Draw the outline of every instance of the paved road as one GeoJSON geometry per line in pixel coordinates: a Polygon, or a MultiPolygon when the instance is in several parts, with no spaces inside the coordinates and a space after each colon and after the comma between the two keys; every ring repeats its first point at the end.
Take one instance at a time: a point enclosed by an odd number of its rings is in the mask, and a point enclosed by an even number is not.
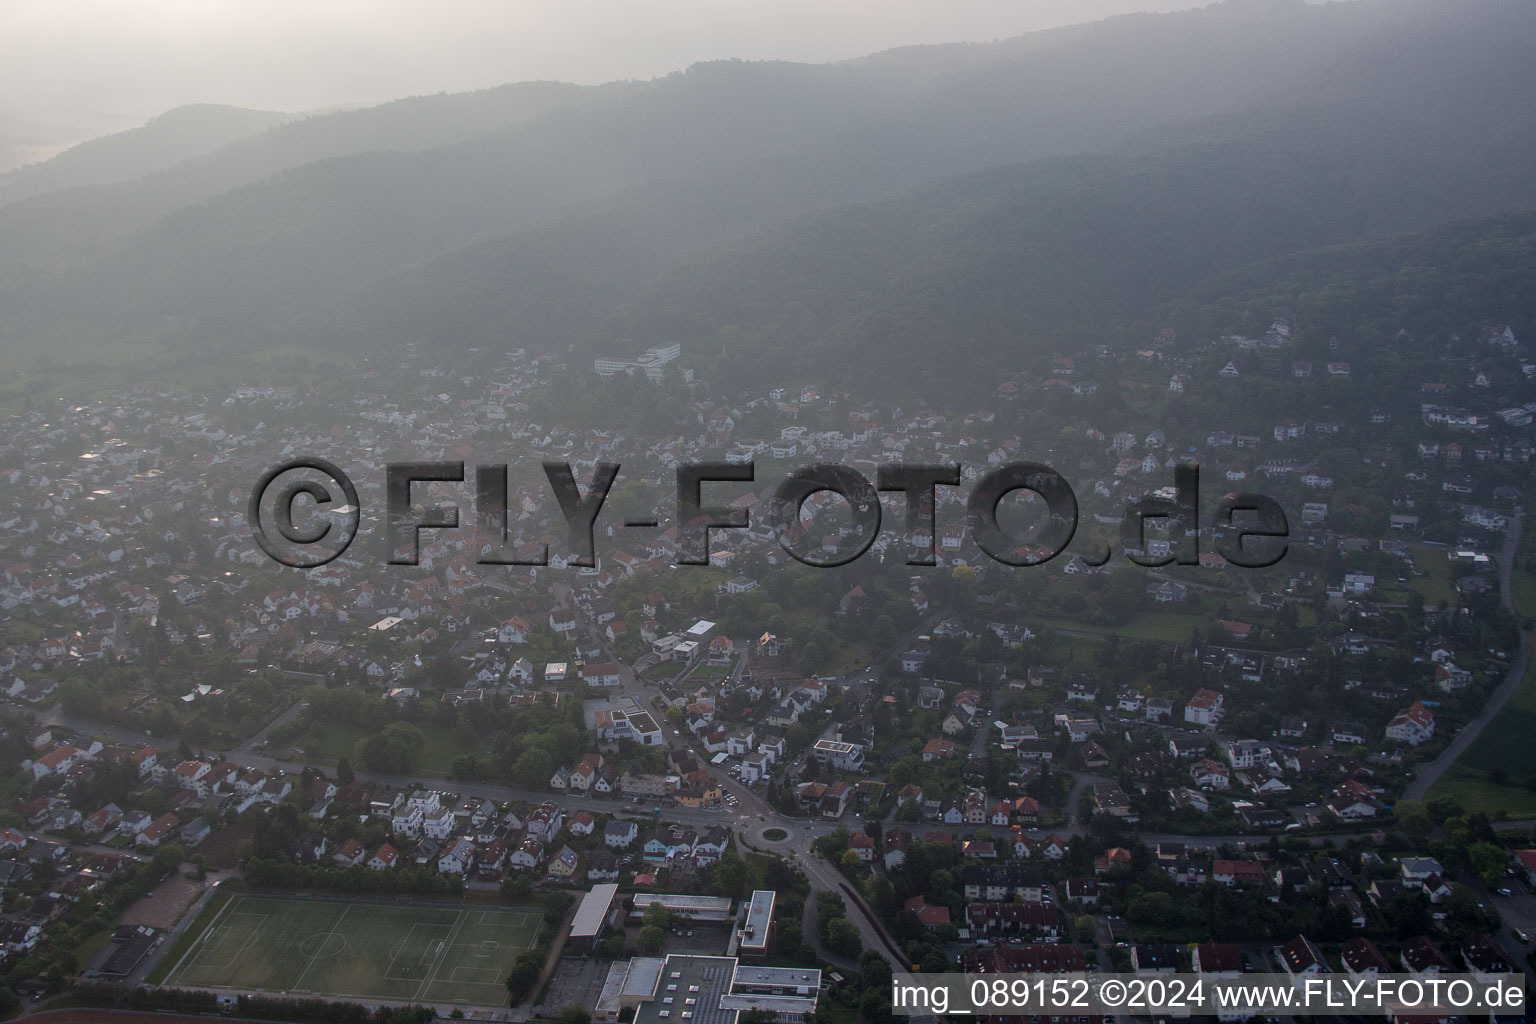
{"type": "MultiPolygon", "coordinates": [[[[1511,699],[1525,673],[1529,657],[1529,638],[1523,637],[1506,678],[1490,696],[1481,712],[1462,729],[1437,757],[1421,766],[1414,780],[1404,792],[1403,799],[1423,800],[1428,792],[1450,767],[1471,745],[1511,699]]],[[[1506,610],[1514,611],[1511,586],[1514,558],[1522,530],[1523,515],[1511,516],[1504,544],[1499,556],[1500,591],[1502,602],[1506,610]]]]}
{"type": "Polygon", "coordinates": [[[1531,894],[1529,887],[1517,871],[1516,876],[1507,876],[1495,884],[1495,888],[1503,887],[1512,890],[1509,896],[1501,895],[1484,886],[1480,879],[1466,872],[1460,880],[1470,888],[1483,905],[1496,911],[1500,920],[1499,928],[1493,937],[1507,954],[1512,954],[1511,962],[1517,965],[1522,964],[1531,944],[1521,941],[1514,931],[1517,927],[1529,935],[1536,935],[1536,897],[1531,894]]]}
{"type": "Polygon", "coordinates": [[[290,723],[307,705],[302,701],[296,701],[271,721],[265,727],[227,754],[225,759],[239,763],[241,756],[262,749],[270,732],[275,728],[290,723]]]}
{"type": "Polygon", "coordinates": [[[1114,783],[1113,779],[1084,772],[1072,771],[1073,782],[1066,801],[1067,825],[1060,831],[1064,834],[1073,834],[1088,831],[1082,822],[1083,817],[1081,811],[1083,794],[1088,787],[1102,783],[1114,783]]]}
{"type": "Polygon", "coordinates": [[[46,843],[65,843],[76,851],[120,857],[135,861],[141,861],[149,859],[131,849],[120,849],[102,844],[90,842],[67,842],[56,834],[50,835],[30,829],[21,831],[30,841],[46,843]]]}

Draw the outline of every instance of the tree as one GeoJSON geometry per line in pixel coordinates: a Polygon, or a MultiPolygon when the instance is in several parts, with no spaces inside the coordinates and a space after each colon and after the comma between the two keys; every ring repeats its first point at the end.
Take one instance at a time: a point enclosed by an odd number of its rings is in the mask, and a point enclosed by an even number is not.
{"type": "Polygon", "coordinates": [[[857,868],[861,862],[858,852],[852,849],[846,849],[841,855],[839,862],[842,867],[847,868],[857,868]]]}
{"type": "Polygon", "coordinates": [[[170,843],[156,849],[152,859],[155,868],[163,874],[173,870],[181,864],[185,856],[185,848],[177,843],[170,843]]]}
{"type": "Polygon", "coordinates": [[[737,854],[734,849],[727,849],[712,868],[712,882],[719,895],[740,898],[745,894],[750,883],[746,864],[737,854]]]}
{"type": "Polygon", "coordinates": [[[654,955],[660,952],[665,942],[665,932],[657,926],[648,924],[641,927],[637,936],[637,945],[641,952],[647,955],[654,955]]]}
{"type": "Polygon", "coordinates": [[[355,775],[351,760],[345,756],[341,756],[338,760],[336,771],[337,782],[339,786],[345,786],[351,784],[355,779],[355,775]]]}
{"type": "Polygon", "coordinates": [[[591,1015],[584,1007],[578,1004],[569,1004],[560,1011],[557,1019],[558,1024],[591,1024],[591,1015]]]}
{"type": "Polygon", "coordinates": [[[1134,923],[1149,923],[1160,922],[1166,924],[1177,920],[1177,910],[1171,895],[1161,892],[1143,892],[1131,896],[1127,903],[1126,916],[1134,923]]]}
{"type": "Polygon", "coordinates": [[[457,779],[466,779],[471,780],[483,777],[486,767],[484,761],[475,754],[460,754],[453,759],[450,766],[450,776],[457,779]]]}
{"type": "Polygon", "coordinates": [[[1476,842],[1467,847],[1468,861],[1472,869],[1486,886],[1494,886],[1504,872],[1507,864],[1507,858],[1502,848],[1494,844],[1486,842],[1476,842]]]}
{"type": "Polygon", "coordinates": [[[544,750],[537,747],[530,747],[521,754],[511,769],[512,780],[524,788],[533,789],[545,787],[554,771],[554,759],[544,750]]]}
{"type": "Polygon", "coordinates": [[[889,991],[867,990],[860,1001],[860,1018],[867,1024],[889,1024],[896,1019],[892,1011],[889,991]]]}
{"type": "Polygon", "coordinates": [[[380,732],[361,740],[355,753],[364,766],[371,771],[398,774],[408,773],[414,769],[425,741],[421,732],[417,727],[406,722],[392,722],[380,732]]]}
{"type": "Polygon", "coordinates": [[[512,1004],[520,1003],[528,995],[543,969],[545,954],[540,951],[531,950],[519,955],[506,981],[506,985],[512,1004]]]}
{"type": "Polygon", "coordinates": [[[664,932],[674,927],[676,923],[676,916],[671,909],[658,902],[649,903],[643,913],[642,921],[644,925],[655,927],[664,932]]]}
{"type": "Polygon", "coordinates": [[[1435,828],[1428,811],[1421,802],[1404,800],[1399,802],[1393,810],[1404,833],[1416,844],[1422,844],[1435,828]]]}
{"type": "Polygon", "coordinates": [[[876,950],[868,950],[860,957],[860,984],[863,989],[875,988],[883,991],[888,989],[892,976],[892,967],[887,958],[876,950]]]}
{"type": "Polygon", "coordinates": [[[873,875],[864,882],[862,888],[867,902],[878,916],[889,917],[896,912],[899,905],[894,884],[887,875],[873,875]]]}
{"type": "Polygon", "coordinates": [[[832,952],[846,958],[858,957],[864,948],[856,925],[845,917],[836,917],[828,924],[827,945],[832,952]]]}

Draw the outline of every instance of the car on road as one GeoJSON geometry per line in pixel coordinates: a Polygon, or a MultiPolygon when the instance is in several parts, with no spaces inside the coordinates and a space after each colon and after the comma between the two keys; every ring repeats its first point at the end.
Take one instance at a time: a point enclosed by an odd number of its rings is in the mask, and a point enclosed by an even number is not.
{"type": "Polygon", "coordinates": [[[1513,928],[1513,933],[1518,940],[1523,943],[1529,944],[1530,940],[1529,936],[1522,928],[1513,928]]]}
{"type": "Polygon", "coordinates": [[[1497,891],[1500,896],[1512,896],[1513,892],[1511,888],[1505,887],[1500,887],[1497,891]]]}

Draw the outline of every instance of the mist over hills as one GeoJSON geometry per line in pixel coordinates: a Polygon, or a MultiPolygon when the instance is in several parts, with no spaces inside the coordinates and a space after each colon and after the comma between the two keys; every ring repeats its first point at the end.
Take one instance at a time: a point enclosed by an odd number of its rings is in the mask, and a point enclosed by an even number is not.
{"type": "Polygon", "coordinates": [[[10,203],[65,188],[128,181],[214,151],[291,118],[287,114],[212,104],[194,104],[172,109],[140,127],[80,143],[45,161],[34,163],[0,174],[0,203],[10,203]]]}
{"type": "Polygon", "coordinates": [[[1139,329],[1144,318],[1230,277],[1239,267],[1352,242],[1536,206],[1536,76],[1527,57],[1536,38],[1532,4],[1376,0],[1319,6],[1253,0],[1171,15],[1136,15],[994,43],[902,48],[855,61],[817,66],[726,60],[656,80],[589,88],[541,82],[263,125],[254,112],[225,113],[200,129],[106,138],[0,180],[0,345],[23,346],[66,323],[102,339],[152,335],[174,317],[180,339],[215,338],[238,347],[276,343],[374,348],[421,342],[573,350],[577,356],[682,341],[691,366],[759,379],[785,375],[893,385],[1139,329]],[[203,149],[251,113],[243,134],[203,149]],[[99,179],[122,156],[118,180],[99,179]]]}

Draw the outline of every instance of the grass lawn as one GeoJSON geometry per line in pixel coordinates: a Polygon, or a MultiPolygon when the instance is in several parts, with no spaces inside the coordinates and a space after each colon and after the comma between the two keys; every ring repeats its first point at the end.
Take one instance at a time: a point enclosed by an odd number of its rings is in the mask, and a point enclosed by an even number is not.
{"type": "Polygon", "coordinates": [[[198,934],[190,949],[171,967],[166,982],[174,986],[483,1006],[505,1005],[505,979],[518,955],[535,945],[541,922],[540,912],[521,909],[302,900],[279,897],[239,895],[198,934]]]}
{"type": "Polygon", "coordinates": [[[1493,784],[1487,777],[1484,769],[1469,768],[1464,757],[1451,767],[1428,793],[1430,799],[1445,797],[1455,801],[1467,814],[1481,812],[1491,815],[1502,810],[1508,818],[1517,820],[1536,818],[1536,793],[1523,787],[1493,784]]]}
{"type": "Polygon", "coordinates": [[[1536,555],[1536,522],[1527,520],[1515,558],[1515,569],[1511,576],[1511,595],[1517,616],[1536,616],[1536,572],[1520,568],[1521,564],[1536,555]]]}
{"type": "Polygon", "coordinates": [[[1114,628],[1087,624],[1072,619],[1044,619],[1039,624],[1047,628],[1108,636],[1113,633],[1123,639],[1150,640],[1172,643],[1188,643],[1193,628],[1208,620],[1206,616],[1163,610],[1139,612],[1129,623],[1114,628]]]}
{"type": "MultiPolygon", "coordinates": [[[[1536,793],[1523,784],[1536,775],[1536,746],[1529,741],[1536,726],[1536,659],[1532,660],[1512,699],[1476,741],[1431,789],[1428,797],[1448,797],[1459,802],[1467,813],[1504,811],[1512,819],[1536,817],[1536,793]],[[1486,773],[1495,767],[1503,770],[1507,780],[1502,784],[1491,781],[1486,773]]],[[[1512,596],[1518,615],[1536,615],[1536,574],[1517,569],[1511,576],[1512,596]]],[[[1536,541],[1536,530],[1527,528],[1523,533],[1517,559],[1528,557],[1536,541]]],[[[1536,651],[1536,634],[1525,633],[1523,639],[1528,651],[1536,651]]]]}
{"type": "Polygon", "coordinates": [[[1528,572],[1517,571],[1511,577],[1511,594],[1518,616],[1536,616],[1536,575],[1528,572]]]}
{"type": "MultiPolygon", "coordinates": [[[[1536,817],[1536,791],[1525,788],[1525,781],[1536,776],[1536,746],[1530,741],[1536,727],[1536,661],[1532,661],[1508,704],[1429,792],[1429,799],[1444,796],[1457,800],[1468,813],[1483,811],[1490,814],[1502,810],[1511,818],[1536,817]],[[1486,773],[1493,768],[1503,769],[1507,778],[1503,785],[1491,781],[1486,773]]],[[[1536,642],[1531,636],[1526,636],[1528,646],[1536,642]]]]}
{"type": "Polygon", "coordinates": [[[1434,608],[1442,601],[1454,607],[1458,599],[1452,580],[1452,565],[1448,558],[1446,549],[1415,545],[1412,550],[1414,564],[1427,573],[1425,577],[1413,579],[1412,586],[1423,595],[1427,607],[1434,608]]]}
{"type": "Polygon", "coordinates": [[[105,928],[85,938],[72,952],[76,963],[83,969],[89,966],[94,959],[108,944],[111,940],[114,928],[105,928]]]}
{"type": "MultiPolygon", "coordinates": [[[[360,725],[327,723],[306,733],[294,742],[294,749],[303,751],[297,756],[307,763],[318,766],[334,766],[342,756],[355,760],[355,749],[359,740],[371,735],[374,731],[360,725]]],[[[424,743],[418,764],[412,773],[447,778],[453,758],[465,753],[489,753],[485,750],[474,751],[467,748],[457,729],[420,725],[424,743]]]]}

